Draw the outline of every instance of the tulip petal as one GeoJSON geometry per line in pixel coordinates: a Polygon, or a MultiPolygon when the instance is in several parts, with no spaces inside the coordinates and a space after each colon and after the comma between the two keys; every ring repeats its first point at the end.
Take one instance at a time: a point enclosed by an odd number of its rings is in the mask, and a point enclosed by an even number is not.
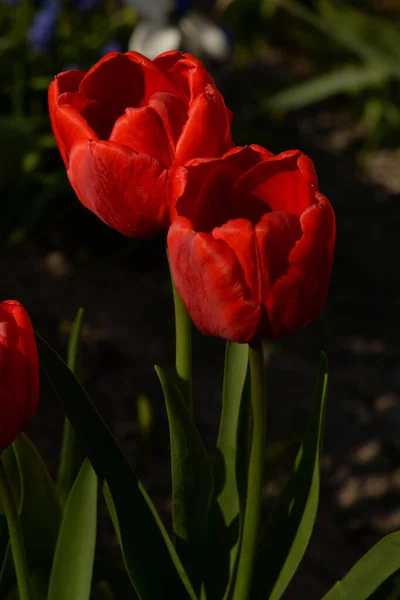
{"type": "Polygon", "coordinates": [[[188,104],[178,97],[164,92],[160,92],[153,95],[149,101],[149,106],[154,109],[161,119],[169,139],[170,145],[173,150],[174,155],[177,142],[182,131],[187,118],[188,104]]]}
{"type": "Polygon", "coordinates": [[[260,321],[261,307],[250,298],[242,278],[241,268],[234,254],[226,243],[215,239],[210,235],[193,231],[190,221],[184,218],[178,218],[171,225],[168,235],[168,247],[171,267],[174,281],[179,293],[195,324],[201,332],[207,335],[216,336],[240,343],[248,342],[252,339],[260,321]]]}
{"type": "Polygon", "coordinates": [[[313,176],[313,169],[311,160],[299,151],[294,150],[282,153],[258,164],[245,173],[236,183],[235,192],[238,197],[249,193],[261,199],[272,210],[289,212],[299,216],[308,208],[314,204],[317,187],[316,177],[313,176]]]}
{"type": "Polygon", "coordinates": [[[303,235],[294,246],[289,255],[287,273],[274,283],[267,303],[267,307],[272,327],[273,337],[279,337],[305,326],[317,317],[325,300],[329,285],[334,252],[335,230],[335,217],[332,207],[326,198],[318,193],[316,197],[317,204],[306,210],[300,219],[303,235]]]}
{"type": "Polygon", "coordinates": [[[221,227],[216,227],[212,232],[213,238],[224,241],[229,246],[236,257],[241,267],[243,278],[246,283],[250,296],[261,305],[262,299],[260,287],[260,271],[258,261],[258,253],[255,241],[254,229],[251,222],[245,219],[235,219],[227,222],[221,227]]]}
{"type": "Polygon", "coordinates": [[[197,96],[203,93],[207,85],[215,86],[212,78],[205,67],[197,58],[190,54],[173,50],[164,53],[155,58],[153,62],[166,74],[175,87],[183,93],[191,102],[197,96]]]}
{"type": "Polygon", "coordinates": [[[168,173],[158,161],[147,155],[137,154],[128,147],[102,141],[81,141],[74,145],[71,153],[68,174],[71,183],[80,201],[108,225],[130,237],[145,238],[166,229],[168,225],[169,208],[167,190],[167,181],[168,173]]]}
{"type": "Polygon", "coordinates": [[[208,233],[216,227],[221,226],[233,217],[229,200],[234,182],[238,174],[238,170],[232,165],[220,159],[198,159],[189,162],[185,166],[172,171],[171,180],[172,198],[177,198],[175,206],[171,211],[171,219],[176,215],[188,218],[192,223],[195,230],[208,233]]]}
{"type": "Polygon", "coordinates": [[[49,113],[52,127],[61,155],[66,166],[67,166],[67,158],[63,143],[56,126],[55,119],[55,113],[57,106],[59,96],[64,93],[69,92],[76,92],[79,86],[79,84],[85,74],[85,71],[77,70],[73,70],[69,71],[63,72],[56,76],[49,86],[48,95],[48,99],[49,113]]]}
{"type": "Polygon", "coordinates": [[[223,158],[238,167],[244,173],[253,167],[257,164],[274,156],[273,153],[262,147],[256,144],[253,144],[249,146],[238,146],[233,148],[224,154],[223,158]]]}
{"type": "Polygon", "coordinates": [[[55,111],[54,118],[55,126],[65,154],[67,167],[68,169],[68,163],[69,157],[73,144],[82,139],[88,139],[97,140],[98,138],[95,132],[88,124],[85,118],[73,107],[66,104],[60,104],[55,111]]]}
{"type": "Polygon", "coordinates": [[[172,162],[174,157],[173,153],[174,149],[170,147],[169,141],[162,121],[156,111],[147,106],[142,108],[132,109],[133,108],[126,109],[125,114],[118,118],[114,126],[109,140],[127,146],[138,153],[145,154],[153,157],[167,168],[172,162]]]}
{"type": "Polygon", "coordinates": [[[112,52],[106,55],[89,70],[79,85],[79,92],[85,96],[98,100],[103,107],[104,113],[107,120],[107,135],[104,139],[108,139],[115,122],[124,113],[126,108],[141,107],[147,104],[148,99],[156,92],[161,90],[172,93],[176,91],[165,75],[149,60],[137,53],[131,52],[124,54],[112,52]]]}
{"type": "Polygon", "coordinates": [[[14,401],[24,429],[32,420],[37,410],[39,385],[38,356],[33,330],[28,314],[22,305],[18,301],[9,300],[0,303],[0,325],[2,329],[0,333],[0,345],[3,349],[3,355],[8,354],[5,358],[7,367],[7,374],[1,379],[7,382],[7,389],[14,401]]]}
{"type": "Polygon", "coordinates": [[[201,157],[219,157],[225,153],[233,144],[230,131],[230,123],[224,102],[221,95],[212,85],[206,87],[206,91],[195,98],[189,107],[188,118],[178,142],[176,150],[176,159],[181,165],[192,158],[201,157]]]}

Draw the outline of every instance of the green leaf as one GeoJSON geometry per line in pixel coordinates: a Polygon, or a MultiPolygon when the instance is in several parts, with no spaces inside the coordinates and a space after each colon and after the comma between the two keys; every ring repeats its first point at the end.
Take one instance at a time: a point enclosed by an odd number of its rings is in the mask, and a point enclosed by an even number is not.
{"type": "Polygon", "coordinates": [[[172,507],[173,527],[176,538],[176,545],[178,552],[195,589],[199,589],[204,565],[204,545],[208,522],[210,504],[213,490],[213,479],[210,461],[194,422],[190,409],[178,388],[162,369],[156,365],[155,369],[163,389],[168,417],[170,433],[172,485],[172,507]]]}
{"type": "Polygon", "coordinates": [[[222,407],[219,431],[214,464],[214,479],[215,485],[207,544],[207,555],[209,559],[209,570],[207,584],[207,596],[210,600],[227,597],[232,579],[237,555],[242,517],[241,513],[242,503],[239,492],[245,493],[245,489],[241,491],[237,473],[243,447],[238,442],[240,435],[240,424],[243,420],[242,399],[244,386],[248,369],[248,345],[227,342],[226,347],[222,407]]]}
{"type": "Polygon", "coordinates": [[[332,96],[343,93],[350,93],[359,91],[369,87],[375,87],[381,84],[383,80],[382,72],[373,67],[348,66],[340,70],[335,71],[316,76],[305,81],[289,87],[271,96],[265,103],[265,108],[274,110],[285,111],[295,110],[303,107],[326,99],[332,96]]]}
{"type": "Polygon", "coordinates": [[[50,580],[47,600],[89,600],[91,589],[95,549],[97,522],[97,477],[88,459],[85,459],[68,497],[65,507],[54,557],[50,580]]]}
{"type": "Polygon", "coordinates": [[[313,26],[354,54],[367,63],[373,64],[387,74],[400,78],[400,34],[397,26],[387,19],[347,5],[324,1],[319,2],[320,15],[315,13],[296,0],[284,0],[284,6],[287,11],[313,26]]]}
{"type": "MultiPolygon", "coordinates": [[[[65,417],[64,423],[61,454],[57,482],[57,488],[59,492],[62,504],[64,504],[68,496],[73,484],[82,464],[83,458],[81,443],[78,439],[67,417],[65,417]]],[[[77,313],[70,336],[68,348],[68,366],[74,374],[78,375],[80,368],[81,344],[84,311],[81,307],[77,313]]]]}
{"type": "Polygon", "coordinates": [[[138,478],[131,468],[124,455],[83,388],[62,360],[43,339],[37,336],[37,342],[41,363],[54,390],[66,413],[85,446],[92,463],[99,476],[107,481],[114,503],[121,535],[121,546],[127,571],[140,599],[150,600],[162,598],[166,589],[174,600],[196,600],[196,596],[170,539],[151,501],[138,478]],[[153,576],[156,567],[158,576],[153,576]]]}
{"type": "MultiPolygon", "coordinates": [[[[61,519],[61,510],[58,496],[46,467],[34,445],[25,434],[20,434],[13,444],[2,455],[6,457],[5,467],[17,499],[28,563],[32,570],[38,570],[47,577],[51,567],[61,519]]],[[[2,566],[1,577],[2,586],[13,576],[14,569],[10,550],[8,549],[2,566]]]]}
{"type": "MultiPolygon", "coordinates": [[[[334,586],[323,598],[323,600],[367,600],[373,597],[378,600],[378,597],[374,593],[381,585],[400,570],[400,532],[396,532],[385,537],[381,540],[370,550],[366,553],[346,575],[342,581],[337,582],[334,586]]],[[[381,600],[386,600],[393,597],[385,593],[381,600]]],[[[398,598],[398,594],[394,597],[398,598]]]]}
{"type": "Polygon", "coordinates": [[[326,356],[322,353],[314,400],[310,416],[305,439],[295,462],[294,469],[262,534],[256,565],[252,592],[251,596],[252,600],[264,599],[279,600],[290,582],[301,561],[310,539],[316,516],[318,504],[320,483],[320,466],[322,449],[328,378],[328,370],[326,356]]]}

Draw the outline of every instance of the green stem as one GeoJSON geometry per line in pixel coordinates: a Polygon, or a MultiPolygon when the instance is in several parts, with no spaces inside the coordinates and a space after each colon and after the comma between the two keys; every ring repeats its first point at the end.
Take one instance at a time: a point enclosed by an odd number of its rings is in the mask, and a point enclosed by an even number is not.
{"type": "Polygon", "coordinates": [[[173,281],[171,273],[171,277],[173,292],[175,316],[176,346],[176,371],[180,389],[191,412],[192,410],[192,363],[191,340],[191,319],[181,299],[173,281]]]}
{"type": "Polygon", "coordinates": [[[31,600],[30,579],[30,572],[28,566],[19,516],[17,507],[13,492],[10,486],[8,478],[2,461],[0,457],[0,499],[3,507],[7,522],[13,559],[17,580],[20,600],[31,600]]]}
{"type": "Polygon", "coordinates": [[[249,346],[249,353],[251,384],[252,426],[252,432],[248,472],[247,489],[242,538],[233,600],[247,600],[250,596],[253,571],[256,555],[257,544],[260,532],[260,523],[263,499],[262,491],[264,479],[265,445],[266,412],[264,366],[261,342],[256,342],[249,346]]]}

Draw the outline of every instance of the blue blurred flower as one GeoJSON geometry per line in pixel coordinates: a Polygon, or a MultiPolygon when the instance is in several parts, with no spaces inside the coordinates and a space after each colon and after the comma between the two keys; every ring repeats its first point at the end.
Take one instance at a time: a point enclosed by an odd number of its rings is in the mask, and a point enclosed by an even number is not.
{"type": "Polygon", "coordinates": [[[43,0],[39,9],[27,33],[27,39],[29,47],[34,51],[45,51],[49,46],[57,21],[57,19],[61,11],[61,7],[60,0],[43,0]]]}
{"type": "Polygon", "coordinates": [[[90,12],[94,10],[98,5],[102,3],[103,0],[75,0],[75,4],[80,11],[85,12],[90,12]]]}
{"type": "Polygon", "coordinates": [[[111,40],[104,46],[101,52],[102,57],[103,56],[108,53],[111,52],[122,52],[123,49],[121,44],[117,41],[115,40],[111,40]]]}

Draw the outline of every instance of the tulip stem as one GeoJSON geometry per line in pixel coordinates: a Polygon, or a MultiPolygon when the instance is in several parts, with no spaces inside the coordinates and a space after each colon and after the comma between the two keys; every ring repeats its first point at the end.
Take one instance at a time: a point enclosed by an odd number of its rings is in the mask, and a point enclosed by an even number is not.
{"type": "Polygon", "coordinates": [[[176,371],[180,388],[186,403],[192,413],[192,362],[191,339],[191,329],[192,325],[190,316],[184,305],[175,285],[171,274],[174,302],[176,341],[176,371]]]}
{"type": "Polygon", "coordinates": [[[16,574],[20,600],[31,600],[30,577],[30,573],[27,561],[18,510],[13,491],[9,483],[6,471],[0,457],[0,499],[6,517],[8,528],[11,548],[15,570],[16,574]]]}
{"type": "Polygon", "coordinates": [[[266,415],[264,365],[261,342],[255,342],[249,346],[249,354],[251,385],[252,427],[246,498],[242,536],[233,600],[246,600],[250,597],[253,571],[256,555],[257,544],[259,537],[263,497],[262,493],[264,478],[266,415]]]}

